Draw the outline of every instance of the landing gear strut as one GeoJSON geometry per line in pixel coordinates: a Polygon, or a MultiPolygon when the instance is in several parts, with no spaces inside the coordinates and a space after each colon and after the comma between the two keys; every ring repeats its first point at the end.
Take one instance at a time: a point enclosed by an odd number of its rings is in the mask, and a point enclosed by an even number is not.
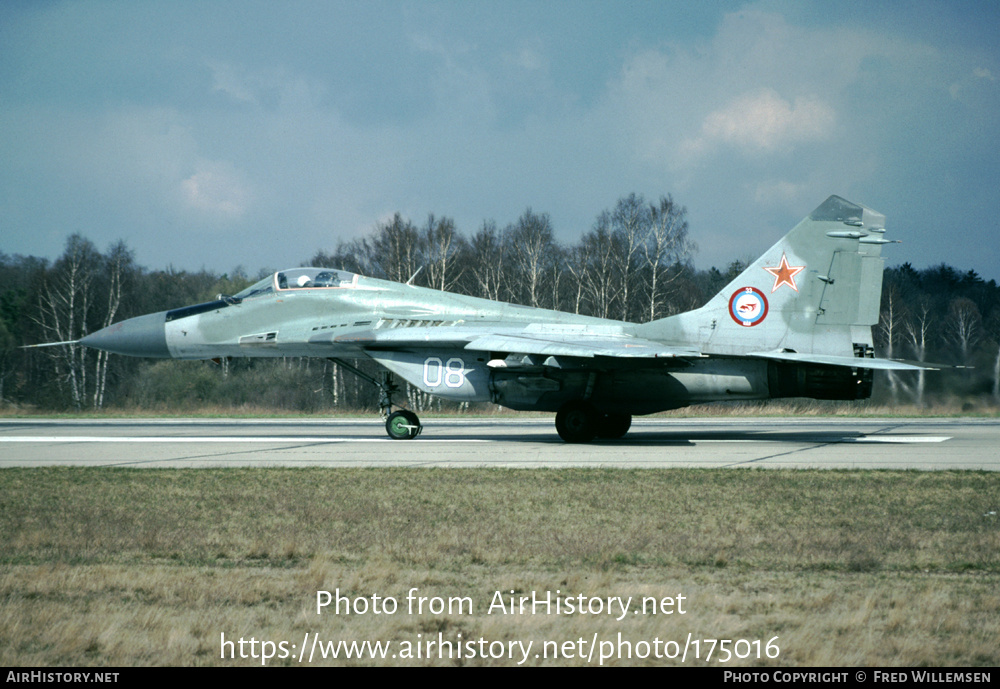
{"type": "Polygon", "coordinates": [[[380,391],[380,397],[379,404],[382,417],[386,419],[386,430],[389,437],[395,440],[405,440],[412,439],[418,436],[422,430],[422,425],[417,415],[409,410],[402,409],[392,412],[392,395],[400,390],[394,382],[391,372],[383,371],[378,379],[371,376],[342,360],[330,357],[331,360],[378,387],[380,391]]]}

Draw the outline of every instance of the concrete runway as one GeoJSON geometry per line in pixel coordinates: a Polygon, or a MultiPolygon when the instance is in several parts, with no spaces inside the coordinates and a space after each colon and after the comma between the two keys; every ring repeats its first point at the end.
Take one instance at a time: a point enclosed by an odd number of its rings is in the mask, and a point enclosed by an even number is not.
{"type": "Polygon", "coordinates": [[[628,435],[620,440],[569,446],[557,437],[552,418],[425,418],[423,435],[412,441],[391,441],[385,434],[383,422],[377,419],[304,420],[0,420],[0,467],[35,467],[56,465],[153,468],[178,467],[294,466],[299,467],[484,467],[523,468],[598,467],[615,468],[732,467],[845,469],[1000,470],[1000,419],[811,419],[784,418],[636,419],[628,435]]]}

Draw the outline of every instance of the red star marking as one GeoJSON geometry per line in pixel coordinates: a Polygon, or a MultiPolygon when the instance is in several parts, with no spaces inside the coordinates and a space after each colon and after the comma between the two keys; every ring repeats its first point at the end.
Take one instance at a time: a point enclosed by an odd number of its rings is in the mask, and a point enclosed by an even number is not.
{"type": "Polygon", "coordinates": [[[796,275],[806,268],[803,266],[790,266],[784,253],[783,254],[779,266],[775,267],[764,267],[764,270],[775,276],[775,282],[771,292],[774,293],[778,288],[784,284],[790,286],[794,291],[798,291],[797,286],[794,279],[796,275]]]}

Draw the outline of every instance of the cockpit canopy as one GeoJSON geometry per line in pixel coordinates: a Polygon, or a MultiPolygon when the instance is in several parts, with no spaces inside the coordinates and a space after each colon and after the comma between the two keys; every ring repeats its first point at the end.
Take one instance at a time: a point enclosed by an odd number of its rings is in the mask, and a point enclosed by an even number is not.
{"type": "Polygon", "coordinates": [[[258,296],[278,290],[339,288],[354,287],[357,282],[358,275],[340,270],[325,268],[308,267],[288,269],[280,271],[258,282],[235,295],[235,299],[241,300],[258,296]]]}

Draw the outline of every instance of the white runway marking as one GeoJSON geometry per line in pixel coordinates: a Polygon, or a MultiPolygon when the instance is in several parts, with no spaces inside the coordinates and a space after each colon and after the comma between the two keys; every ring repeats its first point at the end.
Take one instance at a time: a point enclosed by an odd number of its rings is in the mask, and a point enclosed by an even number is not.
{"type": "MultiPolygon", "coordinates": [[[[263,443],[270,444],[293,443],[343,443],[400,442],[387,438],[317,437],[268,437],[260,436],[240,437],[236,436],[216,437],[207,436],[171,437],[144,436],[132,437],[87,436],[10,436],[0,438],[0,442],[17,443],[263,443]]],[[[452,443],[489,442],[482,439],[421,439],[417,442],[452,443]]]]}
{"type": "Polygon", "coordinates": [[[871,442],[894,443],[939,443],[952,439],[948,436],[869,436],[854,438],[845,438],[841,440],[844,442],[853,442],[860,443],[871,442]]]}
{"type": "MultiPolygon", "coordinates": [[[[953,439],[949,436],[875,436],[834,438],[826,437],[811,437],[805,436],[799,439],[801,442],[828,443],[894,443],[898,444],[917,443],[938,443],[953,439]]],[[[715,444],[728,443],[752,443],[759,444],[763,438],[718,439],[714,438],[694,438],[690,441],[695,444],[711,443],[715,444]]],[[[648,442],[657,442],[655,439],[648,442]]]]}
{"type": "MultiPolygon", "coordinates": [[[[125,437],[97,436],[0,436],[0,443],[201,443],[343,443],[400,442],[387,438],[323,437],[304,437],[224,436],[220,437],[206,436],[147,436],[125,437]]],[[[950,440],[951,436],[885,436],[846,437],[833,439],[825,438],[821,442],[878,443],[938,443],[950,440]]],[[[490,442],[483,439],[443,439],[423,438],[416,441],[422,443],[469,443],[490,442]]],[[[759,439],[716,439],[706,438],[691,441],[698,443],[760,443],[759,439]]]]}

